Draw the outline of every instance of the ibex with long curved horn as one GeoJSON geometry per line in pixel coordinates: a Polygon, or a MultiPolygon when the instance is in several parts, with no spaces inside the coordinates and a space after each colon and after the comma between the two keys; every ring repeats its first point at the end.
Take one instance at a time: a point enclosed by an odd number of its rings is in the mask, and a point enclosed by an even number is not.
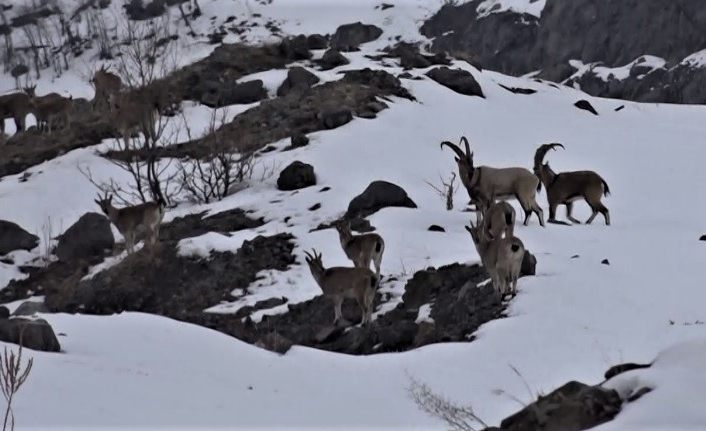
{"type": "Polygon", "coordinates": [[[561,143],[542,144],[536,151],[534,159],[534,172],[541,182],[537,190],[541,190],[541,184],[545,185],[549,207],[549,222],[556,223],[563,223],[556,220],[556,210],[558,205],[565,205],[567,210],[567,218],[574,223],[581,223],[572,216],[573,201],[583,198],[592,210],[592,214],[586,223],[590,224],[599,212],[604,216],[606,225],[610,225],[610,217],[608,208],[601,201],[602,196],[608,196],[610,192],[608,185],[604,179],[594,171],[575,171],[556,173],[551,169],[548,163],[543,163],[544,157],[549,150],[556,150],[556,147],[565,148],[561,143]]]}
{"type": "Polygon", "coordinates": [[[452,149],[456,154],[455,159],[457,163],[462,183],[467,190],[472,201],[477,202],[481,196],[487,199],[491,196],[502,198],[514,197],[518,200],[525,214],[524,225],[528,224],[530,216],[534,212],[539,219],[540,225],[544,226],[543,211],[537,203],[535,198],[537,187],[539,183],[537,177],[528,170],[520,167],[498,168],[486,166],[474,166],[473,156],[466,138],[462,136],[461,140],[465,145],[466,150],[465,154],[458,146],[447,141],[441,142],[441,149],[445,145],[452,149]]]}
{"type": "Polygon", "coordinates": [[[378,277],[368,268],[335,267],[325,268],[323,264],[321,254],[312,249],[313,255],[305,251],[305,259],[316,282],[320,287],[324,296],[332,299],[334,303],[334,324],[342,318],[341,308],[345,298],[351,298],[356,300],[362,312],[362,323],[367,325],[371,320],[374,299],[378,284],[378,277]]]}

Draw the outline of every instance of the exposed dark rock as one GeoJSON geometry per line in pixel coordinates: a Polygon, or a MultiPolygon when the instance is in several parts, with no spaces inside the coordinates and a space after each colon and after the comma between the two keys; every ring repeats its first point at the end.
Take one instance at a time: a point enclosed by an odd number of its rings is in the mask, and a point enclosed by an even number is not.
{"type": "Polygon", "coordinates": [[[598,115],[598,113],[592,105],[587,101],[582,99],[578,101],[573,105],[580,109],[590,112],[595,115],[598,115]]]}
{"type": "Polygon", "coordinates": [[[10,317],[10,313],[8,308],[5,306],[0,306],[0,320],[4,319],[8,319],[10,317]]]}
{"type": "Polygon", "coordinates": [[[237,208],[209,215],[205,212],[178,217],[169,222],[162,225],[160,229],[160,241],[178,241],[185,238],[199,236],[209,232],[215,232],[226,234],[246,229],[252,229],[260,226],[264,224],[263,218],[255,219],[249,217],[247,213],[241,209],[237,208]]]}
{"type": "Polygon", "coordinates": [[[323,127],[327,129],[333,129],[339,127],[348,123],[353,120],[353,114],[351,110],[345,108],[343,109],[329,110],[321,113],[320,116],[323,127]]]}
{"type": "Polygon", "coordinates": [[[267,91],[264,87],[262,80],[254,80],[241,83],[233,83],[229,84],[215,81],[203,82],[198,91],[201,95],[199,101],[203,104],[212,108],[226,106],[234,104],[247,104],[256,102],[261,100],[267,98],[267,91]]]}
{"type": "Polygon", "coordinates": [[[259,340],[255,342],[255,346],[268,350],[281,354],[285,353],[292,347],[293,343],[289,340],[276,332],[272,332],[262,336],[259,340]]]}
{"type": "Polygon", "coordinates": [[[16,308],[12,315],[15,316],[31,316],[37,313],[45,313],[50,312],[46,306],[43,302],[29,301],[25,301],[16,308]]]}
{"type": "Polygon", "coordinates": [[[308,48],[312,50],[314,49],[318,50],[319,49],[326,49],[328,45],[328,37],[318,34],[312,34],[307,36],[307,40],[308,48]]]}
{"type": "Polygon", "coordinates": [[[310,141],[306,135],[302,134],[291,136],[290,140],[290,144],[281,151],[287,151],[302,147],[308,145],[310,141]]]}
{"type": "Polygon", "coordinates": [[[284,57],[289,60],[306,60],[311,58],[311,53],[309,50],[308,38],[304,35],[299,35],[295,37],[283,40],[280,45],[280,49],[284,57]]]}
{"type": "MultiPolygon", "coordinates": [[[[416,100],[407,89],[403,87],[398,79],[392,75],[382,70],[373,70],[369,68],[346,71],[343,80],[350,83],[356,83],[364,85],[373,86],[382,90],[387,94],[393,95],[410,100],[416,100]]],[[[386,105],[377,101],[371,101],[365,106],[370,107],[373,103],[380,107],[375,111],[378,112],[386,108],[386,105]]]]}
{"type": "Polygon", "coordinates": [[[103,256],[107,250],[112,251],[115,241],[112,233],[110,221],[103,215],[96,213],[86,213],[59,237],[55,253],[60,260],[65,261],[70,261],[80,259],[89,259],[99,256],[103,256]]]}
{"type": "Polygon", "coordinates": [[[706,241],[706,234],[704,235],[703,235],[698,239],[701,241],[706,241]]]}
{"type": "Polygon", "coordinates": [[[566,384],[547,395],[539,397],[535,402],[502,421],[499,430],[507,431],[583,431],[611,420],[621,411],[622,401],[616,390],[609,390],[596,386],[589,386],[579,382],[573,381],[566,384]]]}
{"type": "Polygon", "coordinates": [[[401,42],[391,48],[386,49],[386,54],[381,56],[381,58],[399,58],[401,66],[405,69],[420,68],[426,68],[435,65],[449,65],[452,63],[445,53],[439,53],[431,55],[423,54],[421,53],[417,44],[413,44],[406,42],[401,42]]]}
{"type": "Polygon", "coordinates": [[[502,84],[498,84],[501,85],[499,86],[515,94],[519,94],[528,95],[536,93],[537,91],[533,89],[522,88],[518,87],[509,87],[502,84]]]}
{"type": "Polygon", "coordinates": [[[410,199],[405,190],[396,185],[386,181],[374,181],[359,195],[354,198],[350,203],[346,214],[346,218],[361,217],[366,217],[385,207],[398,207],[417,208],[417,205],[410,199]]]}
{"type": "Polygon", "coordinates": [[[605,372],[604,376],[606,380],[608,380],[614,377],[619,374],[633,370],[638,369],[650,368],[652,364],[625,363],[611,367],[610,369],[605,372]]]}
{"type": "Polygon", "coordinates": [[[580,0],[569,2],[558,0],[547,0],[540,17],[508,11],[498,12],[482,17],[477,13],[480,0],[474,0],[459,5],[449,4],[442,8],[422,26],[422,33],[434,40],[432,49],[437,52],[449,51],[455,55],[468,57],[485,68],[513,75],[522,75],[539,69],[542,78],[560,82],[570,77],[575,70],[567,63],[572,59],[578,59],[586,63],[601,63],[608,67],[620,67],[648,54],[664,58],[668,65],[679,65],[671,69],[652,70],[639,63],[625,80],[599,80],[590,72],[572,81],[580,83],[582,89],[595,96],[624,98],[632,100],[679,103],[706,103],[706,70],[679,64],[686,56],[706,48],[706,36],[701,30],[706,24],[706,13],[700,5],[690,0],[677,0],[666,5],[659,0],[649,0],[638,2],[616,2],[609,0],[580,0]],[[645,22],[650,22],[650,28],[658,31],[633,31],[645,22]]]}
{"type": "Polygon", "coordinates": [[[461,69],[451,69],[447,67],[439,67],[429,71],[426,75],[438,83],[447,87],[458,93],[471,96],[485,97],[480,86],[471,73],[461,69]]]}
{"type": "Polygon", "coordinates": [[[360,21],[355,23],[347,24],[338,27],[331,39],[331,47],[343,51],[352,51],[357,49],[360,44],[366,43],[375,40],[381,36],[383,32],[381,29],[373,25],[362,24],[360,21]]]}
{"type": "Polygon", "coordinates": [[[327,70],[332,69],[339,66],[345,65],[351,63],[339,50],[332,48],[326,51],[318,62],[321,66],[323,70],[327,70]]]}
{"type": "Polygon", "coordinates": [[[23,347],[39,351],[58,352],[62,349],[51,326],[45,320],[41,319],[12,318],[8,319],[0,320],[0,340],[6,342],[17,344],[21,344],[23,347]]]}
{"type": "Polygon", "coordinates": [[[531,276],[536,275],[536,267],[537,261],[536,257],[527,250],[525,250],[521,266],[520,276],[531,276]]]}
{"type": "Polygon", "coordinates": [[[614,109],[615,112],[617,112],[623,109],[624,109],[625,105],[622,105],[614,109]]]}
{"type": "Polygon", "coordinates": [[[429,231],[438,232],[445,232],[445,230],[443,227],[436,225],[430,225],[428,229],[429,231]]]}
{"type": "Polygon", "coordinates": [[[277,96],[283,96],[292,91],[301,91],[309,88],[320,80],[316,75],[301,67],[293,67],[289,69],[286,79],[277,90],[277,96]]]}
{"type": "Polygon", "coordinates": [[[603,259],[601,262],[601,264],[608,265],[610,265],[610,263],[608,259],[603,259]]]}
{"type": "Polygon", "coordinates": [[[393,4],[383,3],[385,2],[381,3],[380,8],[382,10],[386,10],[395,6],[393,4]]]}
{"type": "Polygon", "coordinates": [[[299,161],[294,161],[280,172],[277,182],[278,189],[287,191],[291,190],[295,190],[311,186],[316,184],[316,178],[313,166],[299,161]]]}
{"type": "Polygon", "coordinates": [[[23,229],[18,225],[12,222],[0,220],[0,255],[3,255],[15,250],[30,250],[34,248],[38,245],[39,239],[36,235],[31,234],[23,229]]]}

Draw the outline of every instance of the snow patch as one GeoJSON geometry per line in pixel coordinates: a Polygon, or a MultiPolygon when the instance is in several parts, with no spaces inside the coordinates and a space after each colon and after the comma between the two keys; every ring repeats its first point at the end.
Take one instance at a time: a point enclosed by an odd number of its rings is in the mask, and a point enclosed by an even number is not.
{"type": "Polygon", "coordinates": [[[483,0],[478,6],[476,10],[479,18],[483,18],[488,16],[493,13],[498,13],[508,11],[514,12],[520,14],[528,14],[539,18],[545,6],[546,0],[483,0]]]}

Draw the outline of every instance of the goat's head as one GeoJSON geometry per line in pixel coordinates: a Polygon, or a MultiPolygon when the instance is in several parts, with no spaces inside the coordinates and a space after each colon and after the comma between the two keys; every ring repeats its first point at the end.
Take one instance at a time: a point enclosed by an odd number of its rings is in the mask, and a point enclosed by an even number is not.
{"type": "Polygon", "coordinates": [[[102,197],[99,193],[96,200],[95,198],[94,201],[100,207],[104,214],[108,215],[111,207],[112,207],[112,198],[113,198],[112,194],[105,193],[102,197]]]}
{"type": "Polygon", "coordinates": [[[28,86],[23,88],[24,93],[30,97],[35,97],[36,84],[32,86],[28,86]]]}
{"type": "Polygon", "coordinates": [[[305,260],[309,266],[312,272],[317,271],[323,270],[322,255],[312,248],[312,253],[304,251],[305,256],[306,254],[305,260]]]}
{"type": "Polygon", "coordinates": [[[465,226],[465,228],[469,233],[471,236],[473,241],[476,245],[480,243],[482,238],[481,235],[482,224],[475,225],[471,222],[470,221],[470,226],[465,226]]]}
{"type": "Polygon", "coordinates": [[[340,219],[336,221],[335,221],[332,226],[333,227],[340,233],[350,233],[351,229],[351,224],[350,220],[344,219],[340,219]]]}
{"type": "Polygon", "coordinates": [[[535,153],[534,162],[534,166],[535,174],[538,174],[539,169],[543,166],[543,161],[546,154],[549,150],[556,150],[556,147],[561,147],[562,149],[566,149],[562,144],[558,143],[552,143],[548,144],[544,144],[539,146],[535,153]]]}

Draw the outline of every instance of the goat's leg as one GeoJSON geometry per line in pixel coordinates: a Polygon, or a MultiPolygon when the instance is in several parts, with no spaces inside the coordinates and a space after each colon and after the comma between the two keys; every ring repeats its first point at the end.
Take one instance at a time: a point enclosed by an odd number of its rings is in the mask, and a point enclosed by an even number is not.
{"type": "Polygon", "coordinates": [[[608,208],[606,207],[601,203],[599,209],[598,207],[598,211],[604,216],[606,226],[609,226],[610,224],[610,216],[608,208]]]}
{"type": "Polygon", "coordinates": [[[580,224],[581,222],[577,219],[572,216],[573,202],[570,201],[565,203],[567,215],[567,219],[571,221],[573,223],[580,224]]]}
{"type": "Polygon", "coordinates": [[[543,216],[543,212],[542,208],[538,205],[536,201],[533,199],[531,203],[532,210],[537,216],[539,220],[540,226],[544,227],[545,225],[543,216]]]}
{"type": "Polygon", "coordinates": [[[339,322],[342,318],[342,314],[341,307],[342,309],[343,298],[341,297],[335,297],[333,298],[334,306],[334,319],[333,323],[334,325],[339,322]]]}
{"type": "Polygon", "coordinates": [[[382,254],[377,254],[373,260],[376,272],[376,276],[378,277],[378,281],[379,281],[381,266],[381,264],[382,254]]]}
{"type": "Polygon", "coordinates": [[[593,220],[594,220],[598,213],[598,210],[593,206],[591,206],[592,212],[591,216],[589,218],[586,222],[586,224],[591,224],[593,220]]]}

